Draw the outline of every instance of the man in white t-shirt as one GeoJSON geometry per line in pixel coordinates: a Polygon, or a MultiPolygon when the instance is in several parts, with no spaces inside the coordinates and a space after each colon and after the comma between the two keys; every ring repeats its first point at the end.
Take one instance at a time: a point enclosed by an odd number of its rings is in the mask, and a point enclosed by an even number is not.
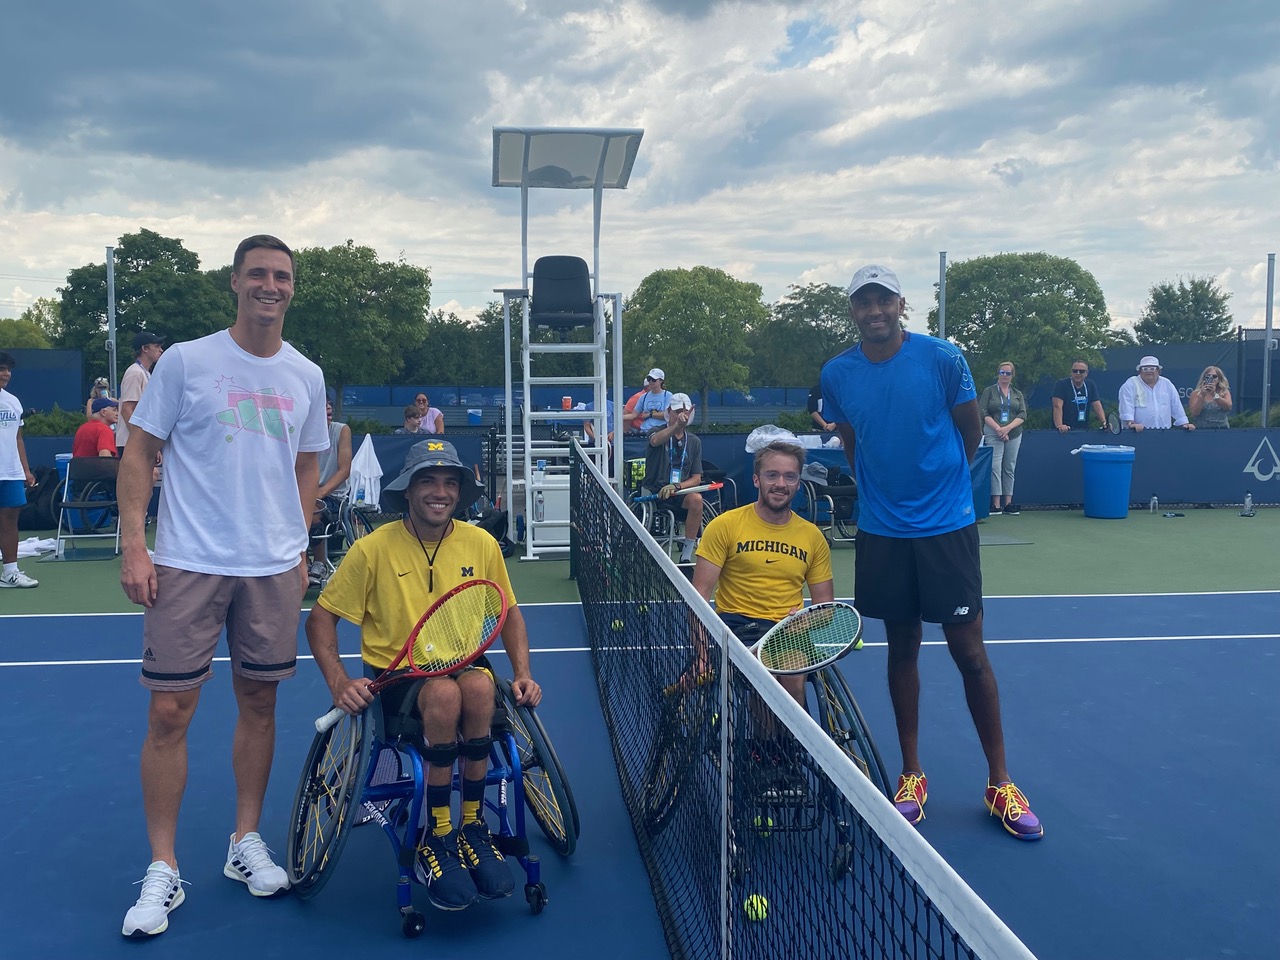
{"type": "Polygon", "coordinates": [[[151,691],[147,734],[141,752],[143,795],[152,860],[121,932],[141,938],[167,930],[169,912],[185,900],[175,852],[176,825],[186,780],[188,731],[225,622],[239,717],[231,750],[238,803],[224,874],[245,883],[254,896],[269,897],[288,889],[288,874],[275,864],[257,831],[274,751],[276,687],[295,672],[300,603],[307,586],[306,550],[309,518],[318,490],[318,453],[328,448],[323,377],[319,368],[282,339],[283,321],[294,292],[294,255],[280,239],[260,235],[243,240],[234,256],[231,286],[238,299],[234,326],[201,339],[172,346],[157,365],[134,412],[118,480],[122,542],[121,584],[129,599],[145,607],[141,683],[151,691]],[[152,490],[151,466],[163,449],[165,469],[153,559],[148,554],[143,521],[152,490]]]}
{"type": "Polygon", "coordinates": [[[23,410],[18,398],[7,391],[16,359],[8,352],[0,351],[0,552],[4,567],[0,574],[0,588],[35,588],[39,582],[23,573],[17,566],[18,532],[18,517],[22,507],[26,504],[26,490],[36,483],[28,464],[22,436],[23,410]]]}
{"type": "Polygon", "coordinates": [[[164,338],[152,332],[140,331],[133,338],[135,361],[125,372],[120,385],[120,416],[116,426],[116,443],[121,457],[129,435],[129,425],[135,409],[150,378],[151,371],[162,354],[164,338]]]}

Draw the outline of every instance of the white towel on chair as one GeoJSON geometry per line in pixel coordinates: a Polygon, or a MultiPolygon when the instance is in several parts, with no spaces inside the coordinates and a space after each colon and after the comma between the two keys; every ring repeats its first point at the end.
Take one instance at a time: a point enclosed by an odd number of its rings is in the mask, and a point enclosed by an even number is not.
{"type": "Polygon", "coordinates": [[[350,495],[355,499],[359,490],[364,489],[364,502],[376,506],[380,501],[382,469],[378,460],[371,435],[367,434],[352,461],[349,482],[350,495]]]}
{"type": "Polygon", "coordinates": [[[18,559],[33,557],[52,552],[56,549],[56,539],[41,539],[37,537],[31,537],[19,542],[17,555],[18,559]]]}

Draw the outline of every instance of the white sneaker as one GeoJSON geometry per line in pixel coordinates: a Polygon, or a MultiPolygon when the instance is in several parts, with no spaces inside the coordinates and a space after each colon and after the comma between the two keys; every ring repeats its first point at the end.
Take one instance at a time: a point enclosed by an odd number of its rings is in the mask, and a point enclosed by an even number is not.
{"type": "Polygon", "coordinates": [[[257,832],[249,832],[237,843],[233,832],[231,836],[224,875],[245,883],[254,896],[263,897],[275,896],[289,888],[289,880],[285,870],[272,861],[271,853],[257,832]]]}
{"type": "Polygon", "coordinates": [[[0,587],[9,588],[33,588],[38,586],[38,581],[28,576],[20,570],[15,570],[13,573],[0,575],[0,587]]]}
{"type": "Polygon", "coordinates": [[[139,898],[126,914],[122,929],[123,936],[136,938],[157,935],[165,931],[168,926],[168,914],[184,902],[185,897],[179,872],[161,860],[151,863],[141,881],[142,889],[139,898]]]}
{"type": "Polygon", "coordinates": [[[684,540],[679,562],[685,564],[693,562],[697,545],[697,541],[684,540]]]}
{"type": "Polygon", "coordinates": [[[310,566],[308,570],[308,575],[309,583],[314,586],[321,586],[325,579],[327,571],[325,565],[318,561],[314,561],[310,566]]]}

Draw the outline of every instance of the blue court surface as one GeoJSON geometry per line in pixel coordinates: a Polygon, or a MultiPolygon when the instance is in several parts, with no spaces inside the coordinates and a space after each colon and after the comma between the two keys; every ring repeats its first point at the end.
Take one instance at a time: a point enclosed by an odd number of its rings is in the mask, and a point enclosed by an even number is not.
{"type": "MultiPolygon", "coordinates": [[[[1280,834],[1272,808],[1279,787],[1280,593],[1202,595],[997,598],[987,600],[987,637],[1001,689],[1011,770],[1047,828],[1042,843],[1020,843],[1004,833],[981,805],[985,768],[954,668],[935,628],[922,655],[922,751],[931,790],[922,833],[1041,959],[1280,957],[1280,834]]],[[[461,915],[434,912],[417,890],[428,928],[415,942],[400,936],[390,849],[377,828],[356,829],[330,884],[313,900],[255,900],[221,872],[235,808],[229,756],[234,707],[225,663],[206,687],[190,738],[190,777],[179,829],[179,853],[188,896],[163,936],[144,944],[121,939],[118,928],[148,860],[137,773],[147,694],[138,684],[141,620],[134,614],[0,618],[0,696],[6,705],[0,791],[6,868],[0,881],[0,944],[6,957],[228,956],[663,957],[667,951],[618,787],[576,604],[527,604],[535,674],[546,690],[540,713],[567,771],[581,812],[582,836],[573,858],[560,860],[530,822],[533,850],[541,856],[550,901],[541,916],[531,916],[521,897],[479,904],[461,915]]],[[[312,734],[311,722],[330,703],[318,671],[308,659],[281,689],[276,760],[262,832],[277,853],[283,851],[294,787],[312,734]]],[[[891,770],[897,769],[896,739],[884,681],[883,632],[872,621],[866,648],[841,662],[891,770]]],[[[820,945],[791,944],[779,925],[779,956],[826,956],[820,945]]],[[[358,649],[354,629],[343,634],[344,653],[358,649]]]]}

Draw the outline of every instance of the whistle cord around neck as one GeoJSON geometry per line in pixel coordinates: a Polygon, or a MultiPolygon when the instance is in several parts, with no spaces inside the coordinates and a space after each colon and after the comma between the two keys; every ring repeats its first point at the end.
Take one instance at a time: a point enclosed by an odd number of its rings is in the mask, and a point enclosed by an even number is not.
{"type": "Polygon", "coordinates": [[[434,593],[434,575],[433,568],[435,559],[443,542],[452,531],[454,520],[450,519],[443,534],[437,542],[434,550],[429,556],[417,530],[411,511],[409,517],[410,523],[424,556],[427,561],[429,577],[428,582],[428,593],[434,593]]]}

